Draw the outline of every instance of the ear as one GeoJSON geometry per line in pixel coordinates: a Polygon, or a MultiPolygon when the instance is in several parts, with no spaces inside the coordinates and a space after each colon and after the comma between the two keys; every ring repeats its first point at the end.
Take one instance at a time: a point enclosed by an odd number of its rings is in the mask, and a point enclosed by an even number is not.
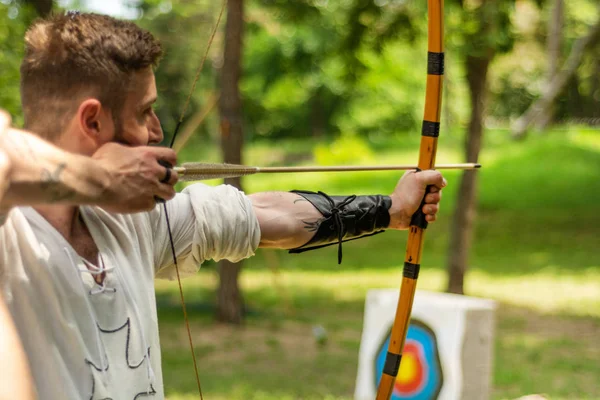
{"type": "Polygon", "coordinates": [[[111,130],[110,122],[111,121],[110,114],[102,105],[100,101],[94,98],[90,98],[83,101],[79,106],[77,114],[80,131],[83,136],[83,140],[93,146],[98,147],[104,143],[111,133],[107,131],[111,130]]]}

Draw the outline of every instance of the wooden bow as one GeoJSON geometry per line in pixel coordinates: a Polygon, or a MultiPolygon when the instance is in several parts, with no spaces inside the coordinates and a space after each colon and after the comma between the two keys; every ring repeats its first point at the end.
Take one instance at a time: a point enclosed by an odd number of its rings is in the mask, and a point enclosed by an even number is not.
{"type": "MultiPolygon", "coordinates": [[[[423,202],[412,218],[409,233],[403,272],[403,276],[398,304],[389,342],[388,351],[377,393],[376,400],[389,400],[393,392],[401,362],[402,353],[408,329],[420,266],[421,257],[425,231],[428,225],[422,210],[423,202]]],[[[424,116],[418,166],[419,170],[434,169],[437,148],[437,140],[439,135],[444,65],[443,40],[443,0],[428,0],[428,53],[426,94],[424,116]]]]}

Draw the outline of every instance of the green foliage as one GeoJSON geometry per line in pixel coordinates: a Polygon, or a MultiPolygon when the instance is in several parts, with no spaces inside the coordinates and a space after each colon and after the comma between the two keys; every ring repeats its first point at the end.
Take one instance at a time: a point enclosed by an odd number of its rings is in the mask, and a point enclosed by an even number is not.
{"type": "Polygon", "coordinates": [[[0,2],[0,43],[1,47],[0,56],[0,108],[6,109],[10,113],[13,118],[13,123],[17,125],[22,125],[23,120],[20,108],[19,79],[19,69],[23,54],[24,48],[24,44],[23,39],[27,26],[35,15],[31,8],[19,5],[14,2],[9,1],[7,2],[0,2]]]}
{"type": "Polygon", "coordinates": [[[450,39],[459,42],[463,45],[456,49],[466,56],[477,57],[486,57],[490,53],[504,53],[510,51],[514,43],[514,36],[510,19],[514,11],[515,0],[509,1],[471,1],[461,2],[461,9],[454,12],[459,12],[460,18],[449,19],[450,22],[458,22],[459,26],[449,26],[447,35],[460,35],[463,39],[450,39]]]}
{"type": "MultiPolygon", "coordinates": [[[[546,44],[548,20],[551,14],[553,2],[548,0],[540,10],[531,2],[520,2],[519,12],[514,12],[511,17],[516,41],[514,49],[510,52],[497,58],[491,69],[491,87],[493,94],[491,98],[490,114],[499,119],[512,119],[520,116],[541,93],[544,87],[548,63],[546,52],[546,44]]],[[[598,118],[600,114],[596,105],[600,94],[600,84],[595,83],[600,72],[600,61],[592,51],[579,68],[567,91],[558,101],[556,112],[556,120],[567,120],[573,118],[598,118]]],[[[562,35],[563,51],[559,64],[564,62],[575,41],[585,34],[598,17],[596,3],[588,0],[565,1],[565,22],[562,35]]]]}
{"type": "MultiPolygon", "coordinates": [[[[426,3],[366,0],[322,1],[302,0],[291,2],[275,0],[247,1],[242,84],[245,132],[249,140],[333,136],[351,133],[370,139],[396,136],[402,131],[418,132],[423,109],[426,56],[426,3]]],[[[552,2],[519,1],[517,11],[514,0],[489,2],[449,0],[445,8],[446,76],[443,123],[458,127],[466,121],[470,113],[464,75],[464,56],[476,57],[492,52],[497,55],[490,72],[491,98],[488,117],[503,124],[521,114],[542,91],[546,69],[545,38],[552,2]],[[483,15],[485,24],[477,23],[483,15]]],[[[175,127],[221,4],[202,0],[180,3],[161,0],[144,0],[137,4],[140,13],[139,24],[153,32],[163,43],[165,56],[156,72],[159,97],[156,109],[168,138],[175,127]]],[[[3,48],[0,58],[2,92],[0,96],[0,106],[9,109],[19,123],[18,67],[22,53],[22,36],[33,14],[20,4],[9,0],[1,4],[0,42],[3,48]]],[[[559,101],[557,113],[559,119],[599,118],[600,110],[596,105],[600,90],[600,61],[591,53],[584,61],[567,92],[559,101]]],[[[218,71],[221,61],[224,20],[192,98],[186,119],[204,106],[208,93],[218,91],[218,71]]],[[[597,17],[594,0],[575,0],[566,3],[564,55],[578,37],[582,36],[597,17]]],[[[214,136],[218,130],[218,118],[215,111],[197,132],[205,140],[214,136]]]]}
{"type": "MultiPolygon", "coordinates": [[[[351,1],[344,2],[296,2],[290,3],[267,1],[251,4],[248,11],[249,19],[243,91],[248,130],[251,136],[271,137],[333,134],[351,131],[363,134],[381,130],[386,133],[394,133],[401,129],[413,128],[417,125],[411,93],[415,83],[421,90],[425,75],[420,74],[419,79],[398,78],[413,67],[414,49],[412,45],[423,25],[409,16],[417,14],[413,6],[381,5],[377,2],[351,1]],[[393,64],[398,58],[394,51],[404,56],[399,65],[393,64]],[[358,121],[352,118],[363,112],[358,121]],[[271,14],[264,15],[264,6],[271,14]]],[[[421,47],[420,54],[426,54],[421,47]]]]}
{"type": "Polygon", "coordinates": [[[369,146],[368,142],[355,135],[343,135],[329,144],[319,144],[315,146],[314,155],[314,159],[318,165],[344,165],[365,164],[371,162],[376,159],[375,155],[369,146]]]}

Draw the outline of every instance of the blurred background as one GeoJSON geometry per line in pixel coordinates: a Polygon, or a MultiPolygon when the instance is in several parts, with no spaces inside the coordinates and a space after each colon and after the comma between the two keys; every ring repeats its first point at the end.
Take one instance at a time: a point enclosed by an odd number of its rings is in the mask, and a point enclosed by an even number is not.
{"type": "MultiPolygon", "coordinates": [[[[535,393],[550,399],[600,399],[600,10],[597,0],[447,0],[445,7],[446,69],[438,162],[481,162],[484,167],[476,172],[449,171],[440,217],[427,233],[418,288],[498,300],[491,399],[512,399],[535,393]]],[[[427,2],[408,0],[229,0],[179,134],[180,161],[223,161],[261,166],[319,164],[384,164],[417,163],[426,78],[427,40],[427,2]]],[[[366,291],[400,285],[406,232],[391,232],[345,244],[343,265],[337,266],[337,247],[295,255],[264,249],[242,264],[206,263],[196,276],[183,281],[204,394],[206,399],[352,399],[354,389],[366,291]]],[[[9,110],[18,126],[22,121],[19,94],[19,70],[25,29],[36,17],[63,10],[94,11],[134,20],[161,40],[166,54],[156,72],[159,100],[156,109],[169,141],[223,4],[218,0],[89,0],[0,0],[0,107],[9,110]]],[[[176,284],[159,281],[157,291],[166,393],[169,399],[198,398],[176,284]]],[[[229,182],[247,191],[309,189],[335,194],[391,193],[400,173],[356,173],[253,176],[229,182]]]]}

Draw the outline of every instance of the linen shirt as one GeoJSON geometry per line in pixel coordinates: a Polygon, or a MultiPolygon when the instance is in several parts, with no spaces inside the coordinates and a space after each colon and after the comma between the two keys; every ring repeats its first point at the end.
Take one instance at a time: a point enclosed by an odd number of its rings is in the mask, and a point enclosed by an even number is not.
{"type": "MultiPolygon", "coordinates": [[[[90,269],[60,233],[32,208],[19,208],[11,211],[0,229],[0,287],[8,305],[28,357],[39,399],[96,399],[131,400],[141,398],[164,398],[154,281],[155,277],[171,279],[176,278],[162,204],[150,212],[124,215],[110,213],[96,207],[80,207],[81,215],[99,250],[99,261],[90,269]],[[107,273],[101,286],[94,281],[93,273],[107,273]]],[[[203,261],[208,259],[237,261],[252,255],[260,242],[260,229],[249,198],[231,186],[222,185],[217,188],[195,183],[166,203],[181,275],[194,274],[203,261]]],[[[2,364],[0,371],[11,366],[2,364]]]]}

